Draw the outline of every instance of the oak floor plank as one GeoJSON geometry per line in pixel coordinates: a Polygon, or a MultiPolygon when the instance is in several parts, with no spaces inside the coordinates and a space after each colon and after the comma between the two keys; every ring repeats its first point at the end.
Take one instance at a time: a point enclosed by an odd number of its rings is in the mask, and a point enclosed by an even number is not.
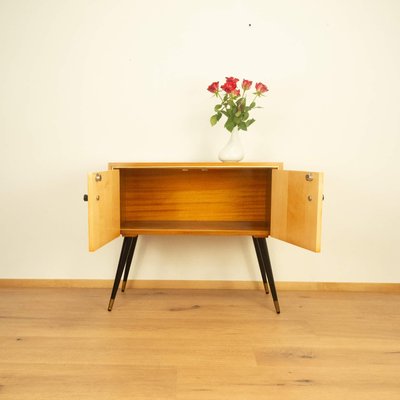
{"type": "Polygon", "coordinates": [[[400,393],[400,295],[395,293],[329,292],[283,291],[279,292],[282,314],[276,314],[270,297],[261,291],[229,290],[130,289],[118,294],[112,313],[106,311],[110,291],[102,289],[52,288],[0,288],[0,400],[110,399],[245,400],[272,398],[303,400],[326,399],[399,400],[400,393]]]}
{"type": "Polygon", "coordinates": [[[398,377],[398,371],[391,366],[368,369],[364,367],[354,367],[350,366],[343,368],[322,366],[306,368],[302,365],[293,365],[292,360],[287,360],[279,365],[251,368],[245,368],[235,367],[229,368],[222,373],[218,369],[200,370],[194,370],[188,369],[178,372],[178,399],[197,400],[208,399],[212,400],[231,399],[237,400],[246,399],[282,399],[286,400],[305,399],[344,399],[367,400],[378,399],[391,400],[398,399],[399,390],[398,377]]]}
{"type": "Polygon", "coordinates": [[[0,388],[0,398],[5,400],[60,399],[95,399],[99,400],[120,399],[174,399],[176,392],[176,369],[172,368],[118,365],[108,365],[94,364],[90,365],[42,364],[18,364],[12,363],[8,364],[0,363],[0,374],[3,382],[0,388]]]}

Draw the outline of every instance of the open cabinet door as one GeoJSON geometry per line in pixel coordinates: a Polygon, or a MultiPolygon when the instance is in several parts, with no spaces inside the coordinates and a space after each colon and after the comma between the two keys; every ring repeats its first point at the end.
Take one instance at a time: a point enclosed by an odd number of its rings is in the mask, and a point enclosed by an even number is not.
{"type": "Polygon", "coordinates": [[[322,205],[323,195],[322,191],[323,183],[323,174],[314,172],[289,171],[283,170],[272,170],[272,177],[271,221],[271,237],[279,239],[315,252],[320,252],[321,230],[322,205]]]}
{"type": "Polygon", "coordinates": [[[119,177],[119,170],[109,170],[106,171],[88,174],[88,216],[89,238],[89,251],[94,251],[101,247],[120,235],[120,200],[119,177]]]}

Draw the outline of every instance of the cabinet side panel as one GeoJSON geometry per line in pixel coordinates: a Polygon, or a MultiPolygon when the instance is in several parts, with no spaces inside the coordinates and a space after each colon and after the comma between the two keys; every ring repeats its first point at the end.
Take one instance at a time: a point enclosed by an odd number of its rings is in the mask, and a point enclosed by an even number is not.
{"type": "Polygon", "coordinates": [[[88,217],[89,239],[89,250],[93,252],[120,235],[120,195],[119,174],[119,170],[110,170],[97,173],[90,173],[88,176],[88,217]],[[96,179],[96,176],[101,177],[96,179]]]}

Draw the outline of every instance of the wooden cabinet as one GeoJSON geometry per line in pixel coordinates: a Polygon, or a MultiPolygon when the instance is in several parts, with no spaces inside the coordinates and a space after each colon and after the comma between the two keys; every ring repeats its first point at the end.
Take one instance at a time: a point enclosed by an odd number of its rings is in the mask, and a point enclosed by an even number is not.
{"type": "MultiPolygon", "coordinates": [[[[120,235],[126,238],[136,238],[140,235],[169,235],[173,234],[208,235],[238,235],[251,236],[257,240],[270,236],[316,252],[320,252],[322,188],[323,173],[283,170],[283,163],[109,163],[109,170],[89,174],[88,181],[89,227],[89,250],[94,251],[120,235]]],[[[125,248],[125,258],[129,258],[130,251],[125,248]]],[[[264,251],[261,246],[261,263],[264,251]]]]}

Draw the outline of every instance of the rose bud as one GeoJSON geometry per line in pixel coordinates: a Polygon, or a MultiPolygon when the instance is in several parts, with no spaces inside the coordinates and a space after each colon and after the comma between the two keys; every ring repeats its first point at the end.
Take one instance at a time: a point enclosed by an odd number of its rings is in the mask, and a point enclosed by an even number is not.
{"type": "Polygon", "coordinates": [[[251,81],[244,79],[243,78],[242,87],[245,90],[249,90],[252,84],[252,81],[251,81]]]}
{"type": "Polygon", "coordinates": [[[209,91],[214,94],[218,92],[219,88],[219,82],[214,82],[206,89],[209,91]]]}
{"type": "Polygon", "coordinates": [[[258,95],[262,95],[260,94],[267,92],[268,90],[267,86],[262,83],[256,83],[255,87],[258,95]]]}

